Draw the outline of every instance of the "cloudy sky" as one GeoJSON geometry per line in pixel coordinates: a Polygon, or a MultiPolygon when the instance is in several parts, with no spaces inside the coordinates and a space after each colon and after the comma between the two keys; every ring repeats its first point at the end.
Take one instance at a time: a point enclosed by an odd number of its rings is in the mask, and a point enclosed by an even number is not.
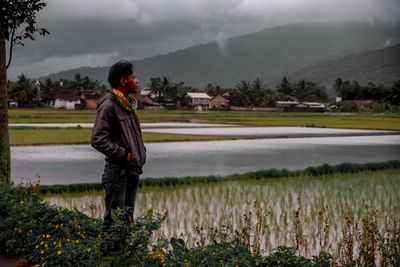
{"type": "Polygon", "coordinates": [[[376,21],[393,21],[400,17],[400,0],[84,0],[45,0],[48,6],[38,14],[38,27],[45,27],[51,32],[50,36],[38,37],[35,42],[27,41],[25,46],[14,48],[13,61],[8,71],[8,79],[14,79],[22,73],[32,78],[68,69],[84,66],[100,66],[109,65],[122,57],[134,60],[178,50],[196,44],[212,41],[222,42],[226,38],[288,23],[307,22],[376,21]]]}

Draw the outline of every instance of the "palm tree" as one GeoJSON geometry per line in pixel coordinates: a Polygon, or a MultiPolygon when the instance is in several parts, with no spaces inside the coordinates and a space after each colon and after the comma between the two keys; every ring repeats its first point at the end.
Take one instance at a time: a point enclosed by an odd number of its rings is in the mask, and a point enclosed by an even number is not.
{"type": "Polygon", "coordinates": [[[304,101],[306,97],[308,92],[308,88],[305,80],[303,79],[297,83],[296,90],[296,96],[300,101],[304,101]]]}
{"type": "Polygon", "coordinates": [[[292,95],[291,85],[289,81],[286,76],[284,76],[280,84],[277,88],[277,93],[278,91],[279,95],[285,96],[292,95]]]}
{"type": "Polygon", "coordinates": [[[152,91],[152,92],[157,98],[157,102],[161,104],[163,101],[164,93],[161,84],[161,78],[159,77],[154,77],[150,79],[150,87],[152,91]]]}
{"type": "Polygon", "coordinates": [[[337,78],[335,81],[334,86],[333,86],[337,95],[340,96],[342,96],[343,82],[341,78],[337,78]]]}

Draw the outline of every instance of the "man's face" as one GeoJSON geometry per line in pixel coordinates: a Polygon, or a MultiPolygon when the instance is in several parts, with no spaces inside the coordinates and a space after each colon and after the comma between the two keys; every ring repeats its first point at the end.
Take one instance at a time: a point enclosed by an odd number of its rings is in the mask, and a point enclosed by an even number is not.
{"type": "Polygon", "coordinates": [[[121,79],[121,84],[124,89],[129,93],[137,93],[139,82],[139,81],[137,78],[135,73],[133,73],[131,74],[126,76],[121,79]]]}

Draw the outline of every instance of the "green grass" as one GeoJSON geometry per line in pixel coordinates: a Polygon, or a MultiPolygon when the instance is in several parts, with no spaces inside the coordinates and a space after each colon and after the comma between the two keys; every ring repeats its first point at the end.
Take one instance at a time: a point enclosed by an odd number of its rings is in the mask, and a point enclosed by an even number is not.
{"type": "Polygon", "coordinates": [[[16,109],[8,109],[9,121],[11,123],[60,123],[87,122],[92,122],[95,120],[96,112],[95,110],[61,110],[46,108],[34,108],[30,109],[26,108],[16,109]]]}
{"type": "Polygon", "coordinates": [[[13,145],[34,145],[57,144],[79,144],[90,143],[91,129],[64,128],[60,129],[47,129],[49,128],[41,129],[36,128],[34,129],[17,128],[19,129],[9,128],[10,144],[13,145]]]}
{"type": "MultiPolygon", "coordinates": [[[[305,126],[322,127],[339,128],[372,129],[400,130],[400,114],[394,113],[348,113],[294,113],[272,112],[223,111],[204,111],[200,112],[187,110],[140,110],[139,115],[142,122],[202,122],[262,126],[305,126]]],[[[71,110],[39,109],[11,109],[9,112],[9,121],[12,123],[48,123],[52,122],[56,123],[69,122],[93,122],[97,111],[91,110],[71,110]]]]}
{"type": "MultiPolygon", "coordinates": [[[[89,144],[90,142],[92,129],[83,128],[79,129],[75,128],[55,128],[57,129],[41,128],[30,129],[22,128],[12,128],[9,130],[10,138],[10,145],[35,145],[58,144],[89,144]]],[[[168,133],[152,133],[144,132],[143,137],[145,142],[161,142],[184,141],[205,141],[235,139],[235,137],[226,137],[202,135],[166,134],[168,133]]]]}

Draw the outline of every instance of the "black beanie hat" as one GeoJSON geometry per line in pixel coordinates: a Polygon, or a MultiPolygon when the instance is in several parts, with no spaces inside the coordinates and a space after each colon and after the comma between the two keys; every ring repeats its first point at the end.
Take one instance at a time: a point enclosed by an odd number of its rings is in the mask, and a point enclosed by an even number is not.
{"type": "Polygon", "coordinates": [[[120,86],[120,81],[123,76],[132,74],[133,72],[133,64],[128,61],[124,59],[117,62],[111,66],[109,72],[108,81],[110,84],[112,88],[116,88],[120,86]]]}

